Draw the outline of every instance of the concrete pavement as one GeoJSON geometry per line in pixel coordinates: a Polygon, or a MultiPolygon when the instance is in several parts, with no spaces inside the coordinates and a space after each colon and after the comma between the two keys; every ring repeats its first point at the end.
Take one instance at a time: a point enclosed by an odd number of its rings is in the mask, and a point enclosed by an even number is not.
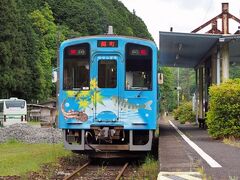
{"type": "Polygon", "coordinates": [[[180,179],[187,179],[202,178],[199,172],[202,167],[204,173],[209,177],[213,179],[219,179],[240,178],[240,149],[238,148],[227,145],[218,140],[214,140],[208,135],[206,130],[199,129],[198,126],[190,125],[182,125],[175,121],[169,117],[163,118],[159,121],[160,127],[159,150],[160,171],[159,179],[165,179],[163,178],[174,179],[180,179]],[[203,156],[189,145],[184,139],[174,128],[170,123],[169,119],[186,137],[188,139],[200,149],[200,152],[204,152],[208,157],[203,156]],[[207,163],[209,157],[216,161],[220,166],[213,167],[208,161],[207,163]],[[169,173],[170,171],[170,175],[164,176],[162,175],[169,173]],[[182,172],[178,176],[176,172],[182,172]],[[177,176],[175,177],[173,176],[174,172],[177,176]],[[195,176],[191,177],[193,173],[195,176]]]}

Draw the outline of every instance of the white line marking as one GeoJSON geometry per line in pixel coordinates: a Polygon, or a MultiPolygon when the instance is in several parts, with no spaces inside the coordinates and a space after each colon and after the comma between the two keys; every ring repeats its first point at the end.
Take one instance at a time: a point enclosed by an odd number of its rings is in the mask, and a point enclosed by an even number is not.
{"type": "Polygon", "coordinates": [[[169,122],[174,128],[181,136],[198,154],[213,168],[218,168],[223,167],[218,163],[212,158],[207,154],[193,142],[184,134],[169,120],[169,122]]]}

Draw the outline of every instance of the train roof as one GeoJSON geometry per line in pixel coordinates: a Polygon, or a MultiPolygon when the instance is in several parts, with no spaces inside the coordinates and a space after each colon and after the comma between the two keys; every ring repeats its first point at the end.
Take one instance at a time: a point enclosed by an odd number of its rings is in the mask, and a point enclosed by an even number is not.
{"type": "Polygon", "coordinates": [[[112,35],[105,34],[107,35],[99,35],[87,36],[83,36],[70,39],[63,41],[62,43],[80,40],[88,39],[103,38],[123,38],[135,40],[144,41],[151,43],[153,43],[156,47],[156,43],[155,42],[151,40],[138,37],[128,36],[118,35],[110,34],[112,35]]]}

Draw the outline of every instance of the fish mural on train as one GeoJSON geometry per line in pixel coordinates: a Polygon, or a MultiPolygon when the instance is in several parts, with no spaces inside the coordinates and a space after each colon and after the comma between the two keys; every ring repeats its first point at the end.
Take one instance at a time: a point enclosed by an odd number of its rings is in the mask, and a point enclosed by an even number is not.
{"type": "Polygon", "coordinates": [[[131,103],[127,100],[129,99],[124,99],[116,96],[112,96],[111,99],[113,101],[115,106],[119,105],[119,106],[125,110],[130,110],[137,111],[139,109],[145,109],[150,111],[151,110],[152,110],[151,106],[152,102],[151,100],[146,102],[147,103],[141,104],[137,104],[131,103]]]}

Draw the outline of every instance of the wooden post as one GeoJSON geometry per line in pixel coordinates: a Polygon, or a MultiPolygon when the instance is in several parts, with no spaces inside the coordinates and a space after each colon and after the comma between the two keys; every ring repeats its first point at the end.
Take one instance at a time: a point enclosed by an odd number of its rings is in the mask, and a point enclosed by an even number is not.
{"type": "Polygon", "coordinates": [[[222,48],[222,78],[223,82],[229,79],[229,43],[225,43],[222,48]]]}

